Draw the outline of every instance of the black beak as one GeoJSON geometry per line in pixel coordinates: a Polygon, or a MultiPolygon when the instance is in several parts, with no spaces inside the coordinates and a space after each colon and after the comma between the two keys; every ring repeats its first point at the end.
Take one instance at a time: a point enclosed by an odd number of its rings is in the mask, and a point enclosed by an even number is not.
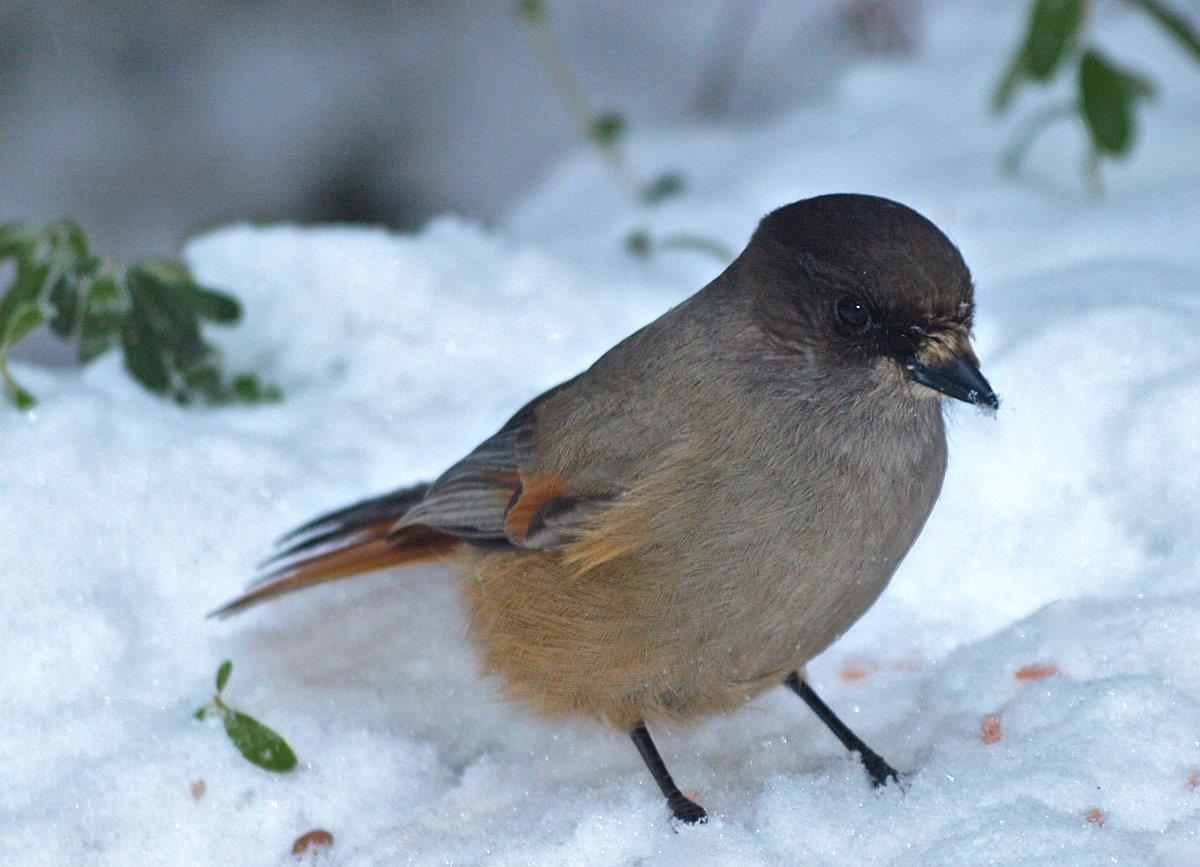
{"type": "Polygon", "coordinates": [[[994,410],[999,409],[999,399],[977,367],[961,357],[948,365],[935,367],[926,365],[912,358],[901,362],[910,379],[920,384],[954,398],[970,404],[984,406],[994,410]]]}

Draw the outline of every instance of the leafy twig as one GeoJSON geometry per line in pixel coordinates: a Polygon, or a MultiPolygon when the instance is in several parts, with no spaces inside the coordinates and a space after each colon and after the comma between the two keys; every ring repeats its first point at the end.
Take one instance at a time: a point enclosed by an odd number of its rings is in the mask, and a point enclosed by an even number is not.
{"type": "Polygon", "coordinates": [[[1020,85],[1027,81],[1046,83],[1052,79],[1075,43],[1085,14],[1086,0],[1035,0],[1023,40],[993,96],[993,110],[1003,112],[1009,107],[1020,85]]]}
{"type": "MultiPolygon", "coordinates": [[[[646,181],[633,165],[623,146],[628,124],[623,115],[614,111],[594,112],[582,87],[562,55],[549,28],[549,14],[544,0],[516,0],[516,12],[529,34],[535,50],[553,86],[566,106],[581,135],[601,154],[622,184],[637,202],[646,206],[654,206],[685,191],[687,182],[681,173],[670,171],[646,181]]],[[[647,230],[635,230],[626,239],[626,248],[631,254],[644,257],[666,249],[687,249],[711,255],[726,264],[734,255],[721,242],[696,235],[676,235],[653,240],[647,230]]]]}
{"type": "MultiPolygon", "coordinates": [[[[993,95],[993,109],[998,112],[1007,111],[1022,83],[1048,84],[1065,66],[1076,66],[1076,99],[1066,106],[1053,106],[1035,115],[1024,125],[1001,159],[1006,169],[1014,171],[1035,138],[1051,123],[1076,113],[1081,119],[1089,137],[1089,150],[1084,163],[1084,174],[1100,189],[1100,165],[1103,158],[1123,158],[1130,153],[1137,134],[1135,109],[1139,101],[1151,99],[1155,92],[1151,81],[1134,71],[1120,66],[1086,42],[1083,31],[1090,0],[1034,0],[1022,43],[993,95]]],[[[1196,59],[1200,61],[1200,40],[1186,19],[1158,0],[1123,0],[1147,15],[1196,59]]]]}
{"type": "Polygon", "coordinates": [[[1194,59],[1200,60],[1200,38],[1185,18],[1158,0],[1124,0],[1127,4],[1139,9],[1148,15],[1185,49],[1192,54],[1194,59]]]}
{"type": "Polygon", "coordinates": [[[219,352],[202,337],[201,322],[229,325],[241,320],[241,307],[235,298],[197,284],[182,264],[150,259],[127,267],[93,252],[81,228],[67,219],[43,228],[21,223],[0,224],[0,262],[10,258],[15,264],[14,282],[0,295],[0,377],[11,400],[22,410],[34,406],[34,397],[14,380],[8,368],[8,355],[17,343],[44,323],[60,338],[76,341],[79,360],[87,364],[120,344],[128,372],[147,389],[186,404],[198,398],[213,404],[272,402],[281,398],[281,392],[252,374],[224,377],[219,352]]]}
{"type": "Polygon", "coordinates": [[[609,163],[618,177],[634,197],[651,204],[682,191],[682,177],[674,173],[646,182],[632,164],[622,145],[627,126],[624,116],[614,111],[594,112],[583,89],[564,58],[549,28],[549,13],[543,0],[518,0],[516,7],[519,18],[528,32],[534,48],[554,87],[563,101],[581,135],[594,146],[609,163]]]}
{"type": "Polygon", "coordinates": [[[292,771],[297,766],[297,757],[286,741],[274,731],[243,712],[233,709],[224,701],[222,693],[232,673],[232,661],[226,660],[219,666],[215,680],[215,691],[211,702],[197,709],[194,715],[196,719],[203,721],[210,715],[220,716],[227,734],[242,755],[250,762],[269,771],[281,773],[292,771]]]}

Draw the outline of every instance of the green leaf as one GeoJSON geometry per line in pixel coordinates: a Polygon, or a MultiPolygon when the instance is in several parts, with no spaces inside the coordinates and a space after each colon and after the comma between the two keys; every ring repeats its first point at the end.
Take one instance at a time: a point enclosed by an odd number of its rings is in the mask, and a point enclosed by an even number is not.
{"type": "Polygon", "coordinates": [[[614,147],[624,135],[627,125],[623,116],[615,112],[606,112],[595,116],[590,121],[588,127],[588,134],[594,143],[603,148],[614,147]]]}
{"type": "Polygon", "coordinates": [[[14,222],[0,225],[0,259],[16,256],[28,255],[35,249],[41,234],[40,230],[33,226],[24,223],[14,222]]]}
{"type": "Polygon", "coordinates": [[[193,715],[195,719],[201,721],[205,720],[210,709],[208,706],[202,706],[195,711],[193,715]]]}
{"type": "Polygon", "coordinates": [[[652,181],[642,190],[641,197],[646,204],[655,205],[668,198],[678,195],[684,190],[686,185],[683,176],[676,172],[668,172],[659,176],[652,181]]]}
{"type": "Polygon", "coordinates": [[[219,324],[236,324],[242,316],[241,304],[231,296],[190,282],[172,283],[172,288],[195,313],[199,318],[219,324]]]}
{"type": "Polygon", "coordinates": [[[1083,17],[1083,0],[1038,0],[1031,16],[1030,27],[1023,50],[1025,67],[1031,77],[1040,81],[1047,81],[1053,76],[1074,40],[1083,17]]]}
{"type": "Polygon", "coordinates": [[[547,11],[543,0],[519,0],[515,5],[516,13],[522,17],[532,21],[543,21],[547,16],[547,11]]]}
{"type": "Polygon", "coordinates": [[[37,402],[35,397],[20,385],[14,382],[9,382],[10,395],[16,407],[23,412],[33,408],[37,402]]]}
{"type": "Polygon", "coordinates": [[[162,283],[183,283],[192,282],[192,278],[189,270],[186,265],[181,262],[165,259],[156,258],[144,260],[136,265],[139,270],[150,275],[152,279],[162,283]]]}
{"type": "Polygon", "coordinates": [[[1035,0],[1022,43],[993,96],[993,109],[998,112],[1007,110],[1018,86],[1025,78],[1044,82],[1052,78],[1075,42],[1083,16],[1084,0],[1035,0]]]}
{"type": "Polygon", "coordinates": [[[26,304],[14,312],[5,329],[0,348],[5,352],[17,343],[30,332],[45,322],[47,317],[44,309],[36,304],[26,304]]]}
{"type": "Polygon", "coordinates": [[[295,768],[298,760],[291,748],[280,735],[251,717],[239,711],[229,710],[224,717],[224,723],[227,734],[244,757],[252,763],[272,772],[288,772],[295,768]]]}
{"type": "Polygon", "coordinates": [[[130,312],[124,323],[121,334],[125,365],[130,374],[152,392],[165,395],[170,385],[170,374],[165,360],[156,340],[154,331],[141,308],[135,306],[130,312]]]}
{"type": "Polygon", "coordinates": [[[36,404],[35,398],[12,377],[7,365],[7,353],[11,348],[32,330],[46,321],[46,311],[35,303],[28,302],[12,311],[0,340],[0,377],[3,381],[4,388],[19,410],[28,410],[36,404]]]}
{"type": "Polygon", "coordinates": [[[138,279],[145,283],[152,284],[157,290],[173,292],[202,319],[225,324],[235,323],[241,316],[241,305],[236,299],[229,295],[196,283],[187,267],[181,263],[164,260],[148,260],[137,265],[138,279]]]}
{"type": "Polygon", "coordinates": [[[1189,21],[1177,12],[1158,0],[1125,0],[1132,5],[1142,10],[1166,30],[1168,34],[1193,55],[1195,59],[1200,60],[1200,36],[1193,30],[1189,21]]]}
{"type": "Polygon", "coordinates": [[[652,251],[652,240],[648,232],[644,230],[636,230],[628,234],[625,239],[625,247],[627,252],[631,255],[640,258],[646,258],[652,251]]]}
{"type": "Polygon", "coordinates": [[[209,352],[202,338],[198,318],[173,288],[151,272],[138,268],[131,268],[126,276],[134,307],[134,312],[140,311],[148,324],[152,338],[166,358],[182,368],[200,362],[209,352]]]}
{"type": "Polygon", "coordinates": [[[1118,67],[1093,48],[1084,53],[1080,68],[1079,84],[1081,97],[1081,108],[1094,149],[1098,152],[1120,157],[1128,153],[1134,140],[1135,124],[1133,109],[1136,99],[1150,96],[1154,92],[1151,83],[1142,77],[1118,67]]]}
{"type": "Polygon", "coordinates": [[[12,286],[0,301],[0,338],[2,338],[7,329],[8,324],[18,310],[36,301],[41,295],[50,273],[49,263],[33,264],[29,259],[23,259],[18,262],[16,278],[12,286]]]}
{"type": "Polygon", "coordinates": [[[232,382],[232,394],[241,402],[250,404],[278,402],[282,400],[282,391],[275,385],[265,384],[256,376],[252,374],[242,374],[235,377],[232,382]]]}
{"type": "Polygon", "coordinates": [[[50,302],[56,311],[50,323],[51,328],[59,337],[66,338],[70,337],[74,331],[78,322],[79,306],[79,297],[75,280],[64,274],[55,281],[50,293],[50,302]]]}
{"type": "Polygon", "coordinates": [[[72,256],[79,261],[91,258],[89,247],[86,237],[81,228],[71,220],[63,220],[60,224],[61,235],[72,256]]]}
{"type": "Polygon", "coordinates": [[[1084,56],[1080,70],[1081,105],[1089,135],[1096,150],[1117,155],[1125,154],[1131,145],[1133,133],[1133,120],[1130,101],[1111,65],[1092,50],[1084,56]]]}
{"type": "Polygon", "coordinates": [[[189,393],[197,393],[203,395],[209,403],[216,404],[228,402],[225,396],[226,390],[221,380],[220,372],[215,362],[210,359],[209,363],[195,365],[185,371],[183,376],[186,389],[189,393]]]}
{"type": "Polygon", "coordinates": [[[79,357],[82,363],[89,363],[113,347],[119,339],[122,324],[128,305],[128,300],[115,279],[108,275],[97,279],[92,283],[83,299],[80,332],[79,357]]]}
{"type": "Polygon", "coordinates": [[[231,674],[233,666],[231,660],[225,660],[219,667],[215,680],[216,689],[217,693],[221,693],[227,684],[231,674]]]}
{"type": "Polygon", "coordinates": [[[85,319],[81,330],[78,356],[81,363],[86,364],[90,363],[111,350],[119,342],[121,331],[121,317],[114,315],[104,315],[85,319]]]}

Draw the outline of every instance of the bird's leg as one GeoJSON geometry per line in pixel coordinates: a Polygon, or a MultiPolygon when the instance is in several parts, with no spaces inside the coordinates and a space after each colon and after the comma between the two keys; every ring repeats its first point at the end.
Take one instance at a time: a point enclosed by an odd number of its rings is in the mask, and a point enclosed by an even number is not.
{"type": "Polygon", "coordinates": [[[676,819],[687,824],[694,824],[706,821],[707,815],[703,808],[682,794],[669,773],[644,723],[636,726],[630,731],[630,735],[650,772],[666,799],[668,805],[676,819]]]}
{"type": "Polygon", "coordinates": [[[886,785],[890,781],[899,781],[899,776],[895,769],[842,722],[833,711],[815,692],[807,682],[797,672],[793,672],[784,683],[801,698],[842,743],[847,750],[858,753],[861,761],[868,773],[874,786],[879,787],[886,785]]]}

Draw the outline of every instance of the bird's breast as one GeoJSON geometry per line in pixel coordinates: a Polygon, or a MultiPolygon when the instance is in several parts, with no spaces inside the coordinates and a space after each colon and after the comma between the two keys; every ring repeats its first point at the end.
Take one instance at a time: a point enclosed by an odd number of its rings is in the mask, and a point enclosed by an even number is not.
{"type": "Polygon", "coordinates": [[[940,414],[933,418],[869,419],[855,429],[816,435],[811,431],[766,430],[740,444],[740,458],[719,463],[720,471],[710,476],[712,500],[720,509],[710,517],[711,532],[702,559],[691,564],[707,593],[700,617],[725,624],[718,633],[737,676],[753,679],[779,668],[803,664],[847,630],[876,600],[920,532],[940,490],[945,468],[945,446],[940,414]],[[762,442],[765,436],[790,445],[783,449],[762,442]]]}

